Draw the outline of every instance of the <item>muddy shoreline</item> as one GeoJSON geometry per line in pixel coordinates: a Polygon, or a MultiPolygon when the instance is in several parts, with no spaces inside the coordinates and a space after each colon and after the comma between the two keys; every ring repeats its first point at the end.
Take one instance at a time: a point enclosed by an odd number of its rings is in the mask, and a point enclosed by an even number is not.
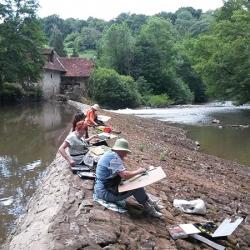
{"type": "MultiPolygon", "coordinates": [[[[143,217],[131,199],[131,213],[121,214],[108,210],[93,201],[92,196],[93,181],[83,180],[71,173],[65,161],[59,154],[47,170],[47,175],[27,206],[27,213],[20,218],[16,229],[10,237],[4,249],[139,249],[212,249],[207,246],[196,241],[180,239],[175,241],[171,239],[167,230],[168,226],[180,223],[202,222],[210,220],[219,223],[225,218],[236,214],[247,215],[250,209],[249,192],[249,168],[236,163],[198,152],[195,143],[191,140],[187,139],[183,130],[169,125],[164,122],[108,112],[101,113],[112,117],[110,123],[114,129],[122,131],[121,136],[125,138],[130,142],[132,154],[128,158],[128,168],[146,164],[163,167],[167,178],[146,188],[148,192],[160,198],[165,207],[163,211],[165,218],[161,220],[143,217]],[[189,200],[199,198],[204,199],[207,209],[206,215],[185,214],[176,210],[172,205],[175,198],[189,200]]],[[[247,218],[228,239],[218,241],[229,249],[250,249],[250,226],[247,218]]],[[[72,102],[70,104],[82,109],[87,106],[72,102]]]]}

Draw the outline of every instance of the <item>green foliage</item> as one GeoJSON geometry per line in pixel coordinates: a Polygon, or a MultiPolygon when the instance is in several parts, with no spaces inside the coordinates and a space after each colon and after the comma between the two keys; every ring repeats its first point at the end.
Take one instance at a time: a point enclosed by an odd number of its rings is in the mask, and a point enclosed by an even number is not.
{"type": "Polygon", "coordinates": [[[140,76],[136,81],[137,88],[141,95],[148,95],[152,93],[152,89],[150,88],[151,84],[147,82],[143,76],[140,76]]]}
{"type": "Polygon", "coordinates": [[[160,155],[160,161],[166,161],[166,154],[163,152],[161,152],[160,155]]]}
{"type": "Polygon", "coordinates": [[[167,88],[166,74],[166,68],[173,68],[174,62],[173,58],[174,54],[174,30],[171,23],[158,17],[154,17],[149,19],[147,23],[143,26],[139,35],[137,38],[133,66],[133,70],[132,75],[136,78],[143,76],[147,82],[151,83],[150,87],[154,94],[161,94],[162,92],[166,92],[167,88]]]}
{"type": "Polygon", "coordinates": [[[64,31],[64,20],[62,19],[57,15],[51,15],[42,19],[41,18],[41,23],[43,26],[44,31],[48,39],[49,38],[51,37],[53,33],[55,28],[57,28],[61,33],[63,29],[64,31]]]}
{"type": "Polygon", "coordinates": [[[115,70],[102,68],[98,68],[92,73],[89,85],[90,96],[97,102],[102,106],[114,109],[130,107],[131,108],[138,106],[139,102],[139,94],[136,89],[136,85],[134,81],[131,77],[127,76],[119,75],[115,70]]]}
{"type": "Polygon", "coordinates": [[[8,0],[4,0],[1,6],[5,6],[5,8],[1,8],[1,13],[2,21],[0,24],[0,89],[3,82],[16,82],[23,83],[27,81],[32,82],[36,82],[40,77],[40,73],[44,64],[44,62],[41,53],[40,53],[45,41],[40,25],[36,17],[37,1],[33,0],[28,1],[8,0]]]}
{"type": "Polygon", "coordinates": [[[142,153],[144,151],[145,147],[145,145],[143,144],[141,144],[139,145],[139,149],[142,153]]]}
{"type": "Polygon", "coordinates": [[[101,65],[106,67],[115,69],[118,73],[129,75],[131,70],[131,65],[134,48],[134,40],[128,27],[125,23],[121,24],[115,24],[110,27],[104,34],[100,44],[98,53],[100,58],[101,65]]]}
{"type": "Polygon", "coordinates": [[[20,101],[24,94],[24,92],[21,85],[19,84],[14,83],[10,83],[4,82],[6,83],[3,83],[2,87],[0,90],[0,103],[10,103],[20,101]]]}
{"type": "Polygon", "coordinates": [[[189,88],[193,94],[194,96],[194,102],[203,102],[207,101],[206,88],[206,87],[201,78],[195,71],[192,67],[192,62],[190,53],[191,53],[193,46],[194,39],[186,39],[181,42],[182,43],[177,43],[176,46],[176,50],[178,51],[178,55],[176,59],[176,64],[177,74],[182,80],[185,84],[189,86],[189,88]]]}
{"type": "Polygon", "coordinates": [[[86,27],[82,29],[79,35],[79,36],[76,37],[74,41],[75,46],[78,51],[82,51],[90,49],[96,49],[96,45],[98,41],[101,37],[101,32],[93,28],[88,28],[86,27]]]}
{"type": "Polygon", "coordinates": [[[250,62],[250,52],[249,48],[250,40],[250,12],[246,10],[238,10],[233,12],[233,14],[229,20],[222,20],[215,25],[210,35],[205,35],[201,37],[194,43],[193,54],[194,67],[201,76],[208,87],[209,94],[217,98],[236,101],[240,104],[245,103],[250,101],[250,78],[249,74],[250,62]]]}
{"type": "Polygon", "coordinates": [[[231,18],[234,12],[234,11],[241,10],[245,10],[249,11],[250,9],[250,4],[249,0],[228,0],[223,2],[225,3],[224,4],[220,10],[216,13],[217,19],[217,21],[228,20],[231,18]]]}
{"type": "Polygon", "coordinates": [[[0,90],[0,103],[14,103],[25,100],[26,101],[40,101],[42,98],[42,91],[40,87],[40,86],[32,84],[31,84],[24,86],[20,85],[22,84],[3,82],[2,87],[0,90]]]}
{"type": "Polygon", "coordinates": [[[24,99],[28,101],[32,101],[36,102],[37,101],[41,101],[43,97],[43,95],[41,87],[37,84],[26,84],[23,89],[24,89],[24,91],[23,95],[24,99]]]}
{"type": "Polygon", "coordinates": [[[165,107],[174,103],[166,94],[162,94],[160,95],[151,95],[145,96],[143,97],[145,104],[145,105],[156,108],[160,108],[165,107]]]}
{"type": "Polygon", "coordinates": [[[122,13],[119,15],[113,21],[112,19],[111,24],[119,24],[126,23],[126,24],[129,28],[134,36],[135,35],[140,31],[140,30],[143,25],[147,22],[148,16],[141,14],[136,14],[122,13]]]}
{"type": "Polygon", "coordinates": [[[53,29],[50,39],[49,43],[50,47],[54,48],[54,49],[60,57],[66,56],[66,52],[64,50],[63,40],[62,35],[60,31],[57,27],[58,26],[54,26],[53,29]]]}
{"type": "MultiPolygon", "coordinates": [[[[163,12],[151,17],[144,15],[122,13],[114,19],[108,22],[92,17],[85,21],[71,18],[64,20],[55,15],[40,20],[49,39],[56,27],[61,33],[65,48],[69,55],[91,58],[100,66],[116,70],[119,74],[132,76],[136,81],[135,86],[137,98],[137,105],[141,100],[145,105],[149,99],[161,107],[162,95],[166,96],[176,104],[191,102],[203,102],[210,98],[231,99],[239,103],[249,102],[249,29],[249,9],[250,5],[248,0],[226,0],[222,8],[204,13],[199,9],[195,9],[191,7],[184,7],[179,9],[174,13],[163,12]]],[[[6,5],[1,5],[0,16],[7,17],[12,11],[10,2],[18,2],[13,0],[9,1],[5,0],[6,5]]],[[[16,71],[26,64],[19,66],[8,64],[5,69],[9,72],[14,72],[13,76],[17,75],[16,71]]],[[[0,45],[4,43],[1,34],[13,34],[12,30],[6,28],[0,34],[0,45]]],[[[109,81],[116,82],[119,77],[111,74],[109,81]]],[[[5,46],[0,46],[0,55],[5,54],[5,46]]],[[[123,83],[117,89],[124,89],[126,80],[122,79],[123,83]]],[[[22,46],[18,45],[16,51],[23,51],[22,46]]],[[[14,35],[7,41],[16,40],[14,35]]],[[[0,73],[3,65],[0,58],[0,73]]],[[[30,63],[27,68],[35,68],[30,63]]],[[[122,104],[125,108],[128,104],[122,104]]],[[[12,77],[7,80],[12,81],[12,77]]]]}
{"type": "Polygon", "coordinates": [[[76,48],[75,50],[75,46],[72,51],[71,57],[79,57],[79,53],[78,55],[76,48]]]}
{"type": "Polygon", "coordinates": [[[107,24],[104,20],[92,17],[89,17],[87,20],[88,27],[91,28],[98,30],[99,32],[103,32],[103,31],[105,28],[107,24]]]}

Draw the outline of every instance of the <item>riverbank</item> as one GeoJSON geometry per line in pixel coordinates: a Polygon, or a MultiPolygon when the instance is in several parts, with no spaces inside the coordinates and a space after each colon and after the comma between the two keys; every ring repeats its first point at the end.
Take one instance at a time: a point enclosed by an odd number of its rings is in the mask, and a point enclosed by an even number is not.
{"type": "MultiPolygon", "coordinates": [[[[197,242],[179,239],[174,241],[170,238],[167,227],[173,224],[208,221],[220,222],[225,218],[236,213],[249,214],[249,168],[232,162],[198,152],[194,142],[186,138],[184,131],[179,128],[172,127],[163,122],[135,117],[131,115],[124,115],[107,112],[101,113],[112,117],[111,123],[114,129],[122,131],[121,136],[129,140],[132,153],[129,157],[128,167],[132,168],[142,164],[147,164],[162,167],[168,177],[159,182],[147,187],[148,192],[160,198],[165,207],[163,220],[145,218],[131,205],[130,213],[120,214],[106,209],[92,201],[92,192],[93,182],[89,180],[83,180],[72,174],[63,158],[59,154],[47,170],[47,175],[27,206],[27,213],[20,219],[16,230],[9,240],[9,244],[5,249],[133,249],[210,249],[197,242]],[[185,214],[177,211],[172,205],[175,198],[191,200],[199,197],[205,201],[207,209],[207,214],[203,216],[185,214]]],[[[219,241],[229,249],[248,249],[250,245],[249,235],[250,231],[248,222],[243,222],[227,241],[219,241]]],[[[87,106],[80,105],[73,102],[72,104],[82,108],[87,106]]]]}

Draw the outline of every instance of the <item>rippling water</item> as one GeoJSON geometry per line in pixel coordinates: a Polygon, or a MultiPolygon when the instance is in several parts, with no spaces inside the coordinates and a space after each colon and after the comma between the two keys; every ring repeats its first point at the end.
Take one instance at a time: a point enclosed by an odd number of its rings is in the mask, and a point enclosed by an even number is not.
{"type": "Polygon", "coordinates": [[[40,180],[44,173],[45,167],[49,165],[54,158],[59,144],[65,137],[65,129],[72,119],[73,110],[69,107],[56,104],[46,104],[42,105],[5,107],[0,107],[0,179],[1,183],[0,188],[0,246],[12,228],[15,220],[23,211],[24,207],[39,184],[40,180]]]}
{"type": "Polygon", "coordinates": [[[118,113],[131,114],[146,118],[153,118],[180,126],[186,130],[189,137],[200,142],[200,151],[201,151],[227,159],[235,161],[250,166],[250,105],[247,105],[235,107],[229,102],[225,103],[212,103],[204,105],[191,105],[175,106],[170,108],[160,109],[141,109],[133,110],[129,109],[119,110],[114,111],[118,113]],[[220,124],[214,124],[211,122],[215,119],[219,120],[220,124]],[[238,125],[244,125],[242,126],[236,126],[238,125]]]}

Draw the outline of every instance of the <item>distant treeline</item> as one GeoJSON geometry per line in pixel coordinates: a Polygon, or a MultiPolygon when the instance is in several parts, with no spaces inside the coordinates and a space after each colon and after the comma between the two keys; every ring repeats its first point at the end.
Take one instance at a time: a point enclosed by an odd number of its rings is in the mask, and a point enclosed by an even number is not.
{"type": "MultiPolygon", "coordinates": [[[[195,102],[204,102],[210,99],[232,100],[239,105],[250,101],[250,13],[249,9],[250,5],[248,0],[227,0],[222,8],[204,13],[191,7],[180,8],[174,13],[164,12],[151,16],[123,13],[109,22],[91,17],[86,20],[82,20],[71,18],[65,20],[56,15],[49,16],[38,20],[33,14],[32,19],[38,21],[44,32],[47,42],[41,39],[39,30],[31,31],[36,40],[42,41],[48,46],[53,47],[60,56],[88,57],[95,61],[96,68],[91,77],[88,88],[90,97],[103,106],[115,108],[128,107],[135,107],[141,104],[160,107],[170,104],[179,104],[195,102]]],[[[0,45],[5,34],[0,32],[0,45]]],[[[0,56],[5,55],[1,47],[0,56]]],[[[5,2],[18,2],[17,0],[5,2]]],[[[34,14],[36,9],[33,5],[34,14]]]]}

